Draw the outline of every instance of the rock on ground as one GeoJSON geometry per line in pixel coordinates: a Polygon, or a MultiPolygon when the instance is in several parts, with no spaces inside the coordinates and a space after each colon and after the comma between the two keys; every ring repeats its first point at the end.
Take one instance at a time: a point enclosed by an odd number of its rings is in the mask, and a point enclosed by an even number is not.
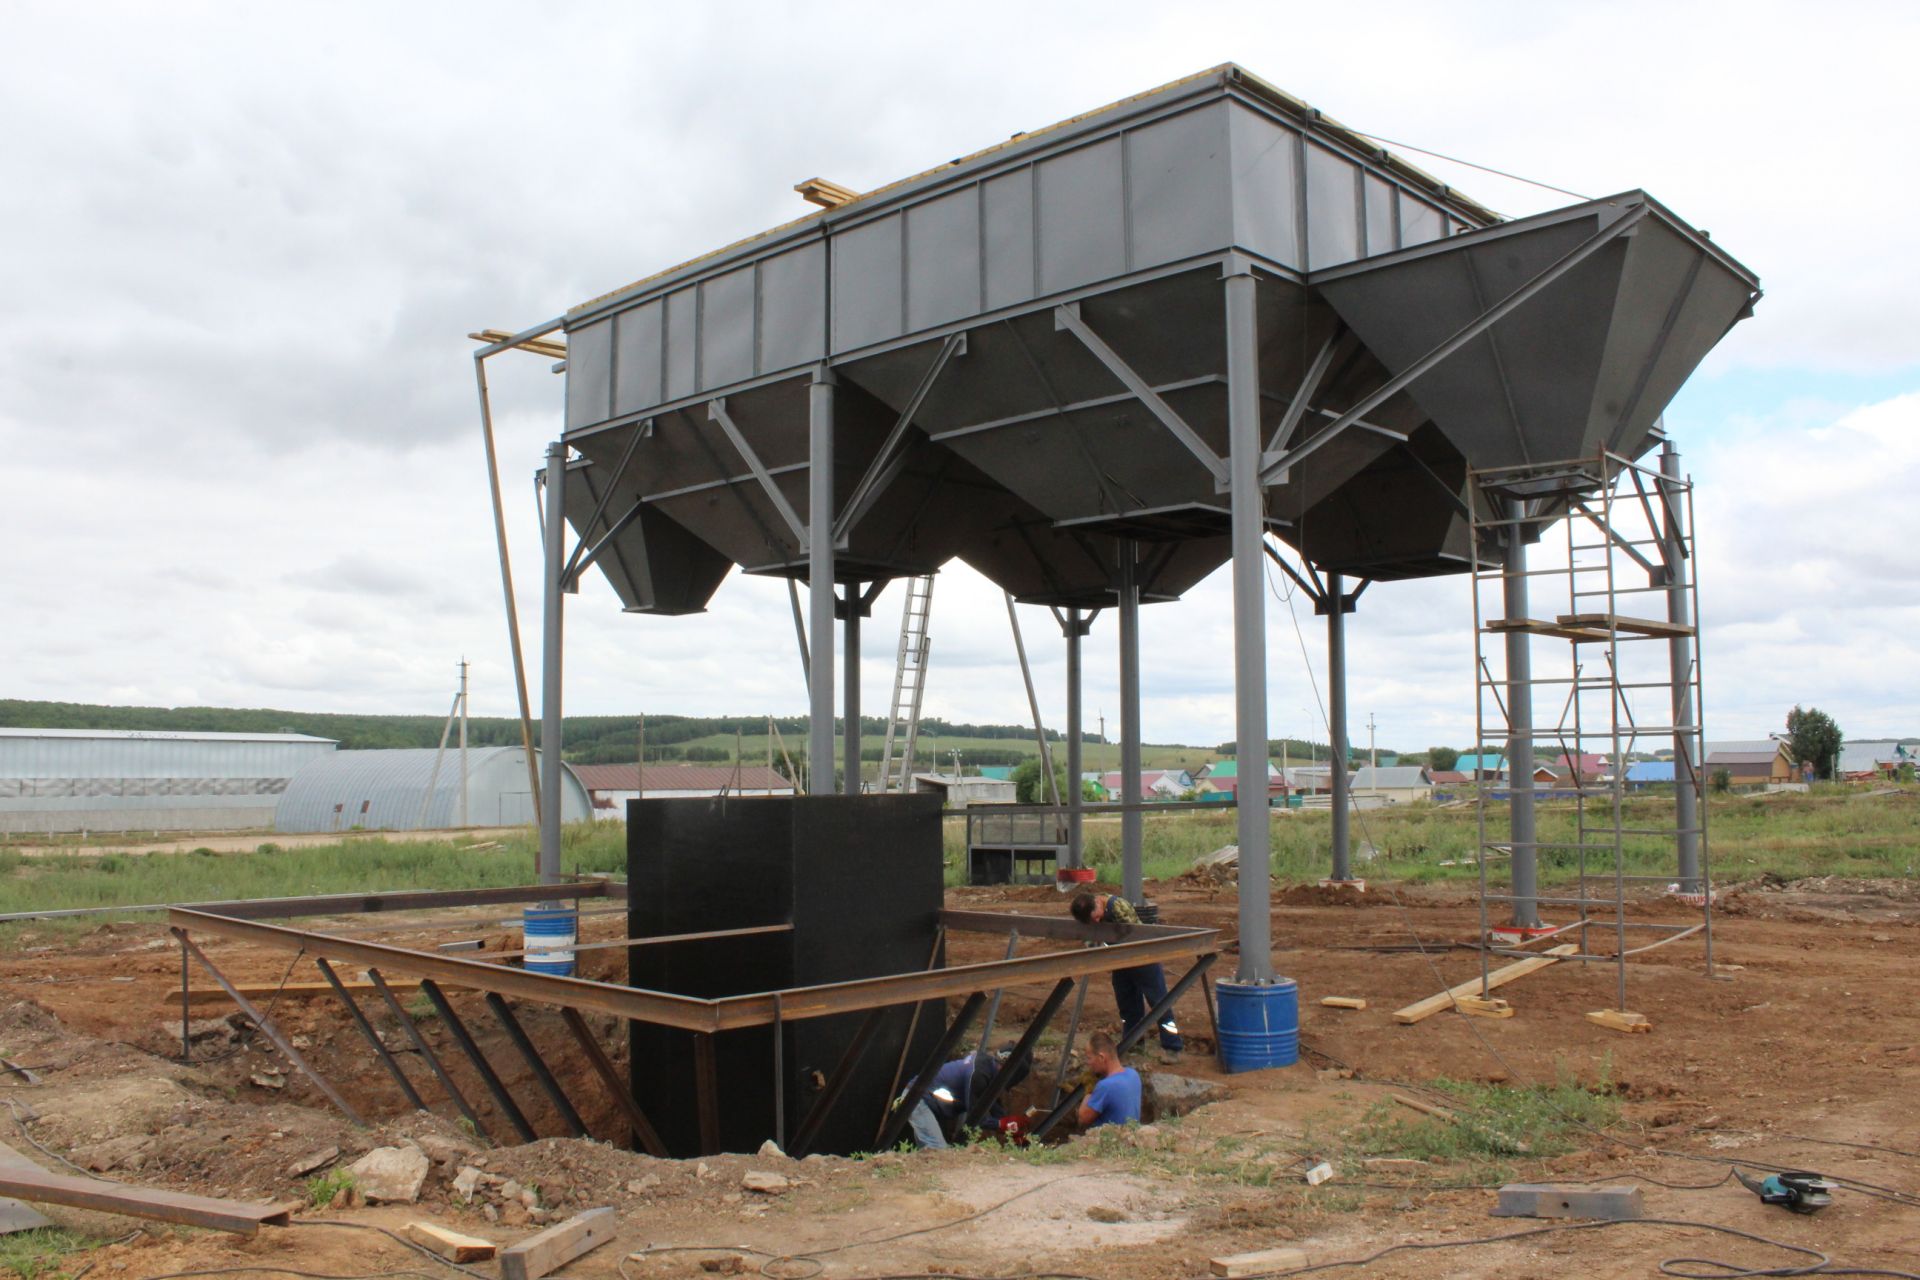
{"type": "Polygon", "coordinates": [[[368,1201],[411,1203],[416,1201],[431,1164],[426,1154],[416,1146],[375,1148],[349,1167],[357,1192],[368,1201]]]}

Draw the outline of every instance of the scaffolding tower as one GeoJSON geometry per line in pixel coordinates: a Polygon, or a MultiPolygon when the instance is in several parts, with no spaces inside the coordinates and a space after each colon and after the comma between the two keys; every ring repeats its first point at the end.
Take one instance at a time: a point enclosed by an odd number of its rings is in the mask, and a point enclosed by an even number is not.
{"type": "Polygon", "coordinates": [[[933,575],[908,577],[896,663],[896,674],[879,778],[880,791],[910,791],[930,646],[928,631],[933,575]]]}
{"type": "Polygon", "coordinates": [[[1562,958],[1615,966],[1615,1006],[1627,1025],[1601,1011],[1595,1019],[1633,1030],[1626,992],[1628,958],[1697,934],[1703,938],[1706,974],[1713,975],[1712,910],[1702,756],[1703,711],[1691,485],[1668,441],[1657,469],[1605,450],[1591,459],[1473,471],[1468,489],[1472,531],[1477,751],[1506,756],[1505,794],[1490,780],[1477,786],[1479,903],[1483,982],[1493,955],[1537,955],[1540,942],[1558,937],[1562,958]],[[1628,796],[1629,757],[1671,747],[1674,769],[1672,796],[1657,788],[1628,796]],[[1542,865],[1571,873],[1570,890],[1541,894],[1537,877],[1542,865]],[[1561,657],[1532,667],[1532,638],[1556,639],[1561,657]],[[1551,779],[1536,786],[1536,751],[1543,748],[1551,779]],[[1555,522],[1564,524],[1564,544],[1541,536],[1555,522]],[[1629,931],[1656,936],[1630,946],[1629,931]]]}

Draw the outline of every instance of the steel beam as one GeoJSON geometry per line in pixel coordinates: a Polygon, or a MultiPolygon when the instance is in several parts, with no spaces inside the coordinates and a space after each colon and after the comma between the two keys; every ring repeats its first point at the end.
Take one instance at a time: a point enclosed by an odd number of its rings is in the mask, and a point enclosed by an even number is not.
{"type": "Polygon", "coordinates": [[[564,602],[566,587],[563,574],[567,525],[565,519],[566,445],[557,441],[549,445],[546,456],[547,496],[542,658],[542,722],[540,746],[540,782],[538,876],[542,883],[557,883],[560,878],[560,851],[563,810],[561,791],[563,783],[562,705],[564,602]]]}
{"type": "Polygon", "coordinates": [[[1256,280],[1249,267],[1229,271],[1224,283],[1226,313],[1236,734],[1237,771],[1238,917],[1240,948],[1238,982],[1269,983],[1273,977],[1271,934],[1271,826],[1267,790],[1267,693],[1265,539],[1264,497],[1260,479],[1261,455],[1256,280]]]}
{"type": "MultiPolygon", "coordinates": [[[[563,579],[569,582],[576,582],[585,565],[581,560],[587,545],[586,541],[607,510],[619,482],[623,478],[640,441],[651,433],[646,423],[636,426],[589,518],[581,527],[579,538],[563,572],[563,579]]],[[[594,545],[593,553],[586,558],[590,561],[613,535],[637,514],[643,503],[637,500],[630,511],[618,521],[603,539],[594,545]]],[[[593,487],[588,483],[588,492],[593,487]]]]}
{"type": "Polygon", "coordinates": [[[1343,575],[1333,572],[1325,572],[1326,595],[1316,607],[1326,613],[1328,641],[1328,719],[1330,743],[1329,779],[1331,788],[1332,851],[1330,879],[1336,883],[1351,881],[1351,806],[1348,767],[1349,760],[1345,616],[1354,609],[1352,598],[1345,593],[1343,575]]]}
{"type": "Polygon", "coordinates": [[[1066,1073],[1069,1067],[1091,980],[1089,976],[1078,979],[1074,1004],[1055,1073],[1055,1081],[1048,1105],[1049,1112],[1057,1106],[1064,1088],[1066,1073]]]}
{"type": "Polygon", "coordinates": [[[338,915],[427,910],[450,907],[515,904],[555,900],[608,897],[609,883],[602,880],[585,880],[552,885],[527,885],[455,890],[412,890],[167,904],[140,908],[144,910],[176,910],[240,920],[282,919],[303,916],[338,915]]]}
{"type": "Polygon", "coordinates": [[[727,410],[724,397],[708,402],[709,419],[717,422],[758,483],[772,505],[793,534],[797,545],[807,546],[808,531],[789,501],[774,481],[761,460],[727,410]]]}
{"type": "Polygon", "coordinates": [[[1061,625],[1066,644],[1067,779],[1068,783],[1068,850],[1065,865],[1072,868],[1084,867],[1084,797],[1083,684],[1082,641],[1090,632],[1092,617],[1075,608],[1070,608],[1062,618],[1061,625]]]}
{"type": "MultiPolygon", "coordinates": [[[[792,1158],[801,1159],[810,1152],[821,1128],[842,1095],[873,1039],[888,1009],[876,1007],[868,1013],[845,1048],[826,1084],[802,1120],[787,1151],[792,1158]]],[[[779,1087],[784,1091],[784,1081],[779,1087]]]]}
{"type": "Polygon", "coordinates": [[[1701,866],[1699,842],[1699,761],[1701,750],[1695,739],[1695,668],[1686,547],[1687,532],[1681,514],[1685,504],[1678,488],[1684,483],[1680,457],[1670,440],[1663,443],[1660,462],[1665,528],[1668,621],[1688,630],[1675,633],[1669,640],[1675,780],[1675,814],[1677,833],[1677,876],[1682,894],[1701,893],[1701,866]]]}
{"type": "MultiPolygon", "coordinates": [[[[1121,787],[1130,806],[1141,801],[1141,720],[1139,621],[1140,596],[1136,545],[1132,539],[1119,540],[1118,611],[1121,752],[1120,757],[1121,787]]],[[[1137,905],[1143,894],[1143,821],[1141,813],[1131,809],[1122,813],[1122,896],[1137,905]]]]}
{"type": "Polygon", "coordinates": [[[432,979],[422,978],[420,986],[455,1042],[472,1065],[502,1113],[523,1141],[534,1141],[537,1135],[480,1049],[477,1043],[444,994],[432,979]]]}
{"type": "Polygon", "coordinates": [[[1056,327],[1072,333],[1161,423],[1208,471],[1218,484],[1226,481],[1227,467],[1185,420],[1084,321],[1077,301],[1056,307],[1054,312],[1056,327]]]}
{"type": "Polygon", "coordinates": [[[1278,453],[1289,443],[1308,409],[1312,400],[1332,363],[1346,331],[1343,325],[1337,325],[1310,362],[1294,394],[1275,429],[1266,447],[1268,451],[1278,453]]]}
{"type": "Polygon", "coordinates": [[[881,1131],[877,1147],[884,1151],[892,1146],[908,1123],[911,1113],[932,1086],[934,1078],[958,1045],[985,1001],[984,992],[976,991],[971,994],[950,1023],[933,1050],[924,1062],[913,1083],[889,1116],[881,1131]]]}
{"type": "Polygon", "coordinates": [[[503,998],[496,993],[486,993],[485,1002],[573,1137],[585,1137],[588,1133],[581,1118],[519,1021],[503,998]]]}
{"type": "Polygon", "coordinates": [[[906,453],[905,447],[912,422],[949,361],[955,354],[965,354],[967,347],[966,334],[961,332],[952,334],[945,339],[859,482],[835,525],[836,544],[847,538],[897,474],[906,453]]]}
{"type": "MultiPolygon", "coordinates": [[[[1505,632],[1508,781],[1510,816],[1510,880],[1513,893],[1511,924],[1519,928],[1541,927],[1537,904],[1537,834],[1533,777],[1535,764],[1530,635],[1521,629],[1505,632]]],[[[1507,499],[1503,575],[1503,609],[1506,618],[1527,618],[1529,611],[1524,499],[1507,499]]]]}
{"type": "Polygon", "coordinates": [[[1015,1072],[1032,1056],[1042,1035],[1075,985],[1075,979],[1063,978],[1057,983],[1030,1022],[1026,1030],[1000,1065],[984,1090],[972,1099],[965,1118],[966,1126],[977,1126],[1010,1085],[1015,1072]]]}
{"type": "Polygon", "coordinates": [[[660,1159],[671,1158],[647,1115],[633,1098],[630,1089],[594,1036],[577,1010],[563,1007],[559,1012],[594,1073],[599,1078],[609,1097],[625,1116],[634,1138],[648,1154],[660,1159]]]}
{"type": "Polygon", "coordinates": [[[485,1136],[487,1132],[479,1117],[414,1022],[400,1004],[378,970],[368,968],[368,978],[394,1018],[459,1112],[472,1127],[476,1135],[485,1136]]]}
{"type": "Polygon", "coordinates": [[[397,1085],[410,1105],[416,1110],[427,1110],[426,1105],[393,1056],[327,961],[317,957],[315,963],[349,1014],[353,1022],[397,1085]]]}
{"type": "Polygon", "coordinates": [[[844,793],[852,797],[861,794],[861,683],[860,674],[861,646],[861,619],[864,609],[860,584],[856,580],[845,586],[843,633],[843,719],[844,793]]]}
{"type": "Polygon", "coordinates": [[[366,1128],[366,1122],[351,1104],[316,1070],[280,1032],[276,1026],[221,972],[189,937],[186,930],[177,927],[172,930],[180,943],[238,1006],[240,1010],[273,1045],[277,1051],[314,1084],[319,1091],[356,1126],[366,1128]]]}
{"type": "Polygon", "coordinates": [[[834,547],[832,531],[834,504],[834,383],[832,373],[822,365],[809,383],[809,481],[808,548],[810,619],[808,789],[809,794],[833,794],[835,790],[834,753],[834,547]]]}

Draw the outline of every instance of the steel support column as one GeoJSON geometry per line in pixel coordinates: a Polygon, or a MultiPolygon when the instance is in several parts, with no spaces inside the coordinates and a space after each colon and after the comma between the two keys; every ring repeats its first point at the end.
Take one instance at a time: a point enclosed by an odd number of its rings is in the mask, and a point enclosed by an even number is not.
{"type": "Polygon", "coordinates": [[[809,388],[809,498],[808,525],[809,633],[809,702],[808,793],[831,794],[836,790],[834,767],[834,562],[833,513],[834,406],[835,390],[832,373],[822,365],[815,373],[809,388]]]}
{"type": "Polygon", "coordinates": [[[861,793],[860,753],[861,749],[861,686],[860,675],[862,595],[860,582],[850,580],[845,589],[843,633],[844,655],[844,688],[843,701],[845,778],[844,793],[854,797],[861,793]]]}
{"type": "Polygon", "coordinates": [[[1066,643],[1066,709],[1068,724],[1066,747],[1069,815],[1067,867],[1075,868],[1084,867],[1083,792],[1082,774],[1084,770],[1082,721],[1083,705],[1082,640],[1090,629],[1090,619],[1084,617],[1078,608],[1067,610],[1064,628],[1066,643]]]}
{"type": "MultiPolygon", "coordinates": [[[[1510,820],[1512,927],[1528,929],[1542,927],[1537,906],[1537,835],[1533,776],[1535,767],[1530,635],[1516,628],[1505,633],[1506,699],[1508,713],[1507,768],[1510,820]]],[[[1508,522],[1503,562],[1503,609],[1506,619],[1523,619],[1530,616],[1525,527],[1526,504],[1524,499],[1510,499],[1505,514],[1508,522]]]]}
{"type": "Polygon", "coordinates": [[[1228,385],[1229,478],[1233,593],[1237,784],[1239,983],[1263,983],[1272,981],[1270,898],[1270,819],[1267,802],[1267,709],[1265,611],[1264,497],[1260,480],[1261,454],[1255,277],[1243,265],[1225,278],[1228,385]]]}
{"type": "Polygon", "coordinates": [[[562,756],[562,660],[564,605],[566,445],[556,441],[549,445],[546,456],[545,590],[544,595],[542,661],[542,724],[540,744],[540,780],[538,878],[541,883],[557,883],[561,877],[561,850],[563,761],[562,756]]]}
{"type": "MultiPolygon", "coordinates": [[[[1674,635],[1669,641],[1674,736],[1675,816],[1677,831],[1677,877],[1682,893],[1695,894],[1702,891],[1699,843],[1699,748],[1694,740],[1695,678],[1692,633],[1674,635]]],[[[1685,497],[1678,487],[1684,482],[1679,457],[1670,440],[1663,445],[1660,461],[1664,505],[1668,620],[1685,628],[1691,625],[1684,517],[1685,497]]]]}
{"type": "Polygon", "coordinates": [[[1328,723],[1330,743],[1329,781],[1331,786],[1332,852],[1330,879],[1337,883],[1351,881],[1351,807],[1348,763],[1347,686],[1345,616],[1354,608],[1340,573],[1325,573],[1325,595],[1318,605],[1327,615],[1328,683],[1328,723]]]}
{"type": "Polygon", "coordinates": [[[1120,757],[1121,786],[1127,807],[1121,815],[1123,897],[1137,905],[1143,894],[1143,816],[1137,807],[1141,800],[1141,748],[1142,738],[1140,690],[1139,603],[1137,548],[1132,539],[1121,539],[1119,546],[1118,612],[1121,752],[1120,757]]]}

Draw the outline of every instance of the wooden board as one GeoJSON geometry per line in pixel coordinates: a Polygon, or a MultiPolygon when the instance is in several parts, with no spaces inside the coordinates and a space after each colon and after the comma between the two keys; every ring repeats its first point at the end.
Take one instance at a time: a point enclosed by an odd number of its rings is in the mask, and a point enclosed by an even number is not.
{"type": "Polygon", "coordinates": [[[1648,1019],[1643,1015],[1637,1013],[1608,1009],[1589,1012],[1586,1017],[1589,1021],[1606,1028],[1625,1033],[1650,1033],[1652,1028],[1648,1019]]]}
{"type": "Polygon", "coordinates": [[[1461,1012],[1473,1016],[1497,1018],[1510,1018],[1516,1013],[1506,1000],[1498,998],[1482,998],[1476,995],[1464,995],[1456,998],[1456,1004],[1461,1012]]]}
{"type": "Polygon", "coordinates": [[[1526,618],[1489,620],[1484,626],[1485,631],[1497,634],[1519,632],[1564,638],[1579,641],[1603,641],[1609,638],[1608,632],[1602,629],[1564,625],[1554,621],[1526,618]]]}
{"type": "Polygon", "coordinates": [[[1349,1010],[1363,1010],[1367,1008],[1367,1001],[1363,998],[1329,996],[1321,998],[1321,1006],[1349,1010]]]}
{"type": "Polygon", "coordinates": [[[1293,1247],[1279,1247],[1270,1249],[1212,1258],[1209,1263],[1212,1276],[1232,1278],[1253,1276],[1297,1269],[1308,1265],[1308,1255],[1304,1250],[1293,1247]]]}
{"type": "Polygon", "coordinates": [[[1606,613],[1578,613],[1559,616],[1556,621],[1562,626],[1584,629],[1594,629],[1604,633],[1610,630],[1631,635],[1674,637],[1693,636],[1697,631],[1692,625],[1606,613]]]}
{"type": "Polygon", "coordinates": [[[490,1260],[495,1257],[497,1246],[491,1241],[467,1235],[425,1221],[415,1221],[406,1225],[405,1232],[409,1239],[439,1256],[458,1263],[465,1263],[490,1260]]]}
{"type": "Polygon", "coordinates": [[[615,1208],[605,1207],[585,1211],[499,1252],[500,1280],[537,1280],[613,1238],[617,1225],[615,1208]]]}
{"type": "MultiPolygon", "coordinates": [[[[1482,981],[1476,978],[1398,1010],[1392,1015],[1396,1021],[1405,1025],[1411,1025],[1435,1014],[1454,1007],[1459,997],[1482,994],[1482,981]]],[[[1577,946],[1563,943],[1538,956],[1520,960],[1487,974],[1485,986],[1489,991],[1556,963],[1562,956],[1577,953],[1577,946]]]]}
{"type": "Polygon", "coordinates": [[[1457,1123],[1457,1116],[1447,1109],[1399,1094],[1392,1094],[1390,1099],[1395,1103],[1449,1124],[1457,1123]]]}
{"type": "Polygon", "coordinates": [[[1496,1207],[1490,1212],[1497,1217],[1570,1218],[1615,1221],[1637,1220],[1643,1216],[1643,1198],[1641,1188],[1633,1185],[1602,1186],[1547,1184],[1509,1184],[1499,1189],[1496,1207]]]}
{"type": "Polygon", "coordinates": [[[178,1193],[132,1185],[48,1173],[39,1169],[0,1168],[0,1193],[30,1201],[157,1220],[253,1236],[261,1225],[288,1225],[290,1210],[287,1205],[263,1205],[178,1193]]]}

